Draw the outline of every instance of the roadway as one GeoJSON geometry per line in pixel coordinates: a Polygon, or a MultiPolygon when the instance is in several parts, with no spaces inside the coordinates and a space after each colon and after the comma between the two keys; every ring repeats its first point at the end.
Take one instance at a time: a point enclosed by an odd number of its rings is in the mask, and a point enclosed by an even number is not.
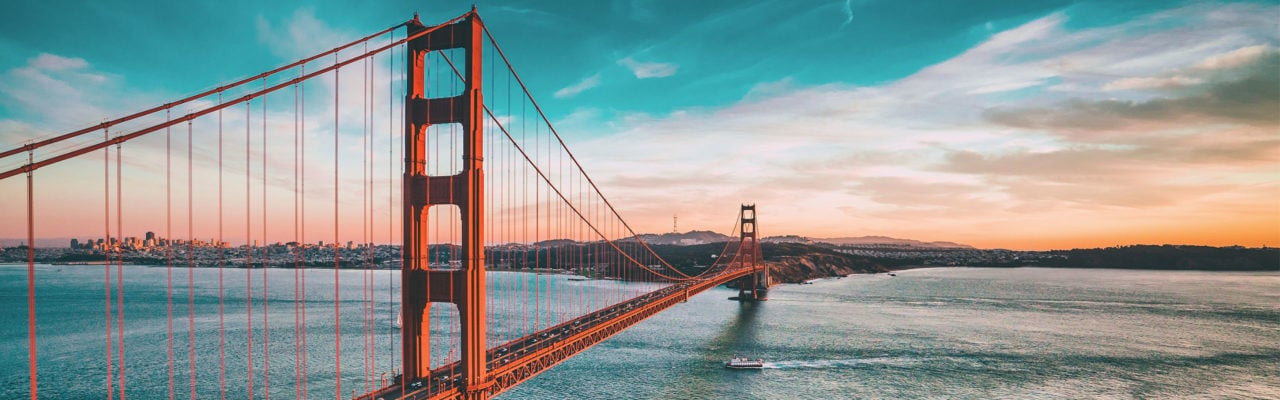
{"type": "MultiPolygon", "coordinates": [[[[725,270],[721,269],[702,279],[676,283],[502,344],[487,351],[487,369],[492,377],[501,377],[487,387],[491,394],[496,394],[543,371],[577,353],[666,308],[685,301],[688,297],[750,273],[750,269],[725,270]]],[[[405,399],[416,400],[460,398],[465,382],[461,362],[457,361],[432,370],[426,379],[412,381],[402,386],[400,376],[396,376],[388,387],[360,397],[360,399],[405,399]]]]}

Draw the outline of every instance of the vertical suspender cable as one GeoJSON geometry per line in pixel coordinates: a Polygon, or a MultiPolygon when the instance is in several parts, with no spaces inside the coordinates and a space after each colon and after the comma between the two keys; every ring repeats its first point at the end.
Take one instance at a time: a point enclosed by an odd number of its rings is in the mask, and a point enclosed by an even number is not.
{"type": "MultiPolygon", "coordinates": [[[[105,279],[106,330],[107,370],[107,388],[108,400],[114,395],[113,370],[113,348],[111,287],[110,254],[111,239],[110,230],[110,198],[109,194],[110,182],[109,176],[110,170],[109,162],[110,154],[110,147],[104,147],[104,229],[103,252],[106,258],[104,263],[105,279]]],[[[110,137],[108,129],[104,129],[104,142],[110,137]]]]}
{"type": "MultiPolygon", "coordinates": [[[[224,252],[225,246],[223,240],[223,123],[222,109],[218,113],[218,124],[219,128],[218,141],[218,164],[219,168],[218,201],[218,239],[216,244],[218,248],[219,312],[219,361],[220,371],[219,376],[220,398],[225,400],[226,394],[225,379],[226,375],[225,368],[225,341],[224,306],[224,252]]],[[[222,105],[222,92],[219,92],[218,103],[222,105]]]]}
{"type": "MultiPolygon", "coordinates": [[[[403,107],[407,107],[409,92],[407,75],[409,74],[408,57],[409,57],[408,48],[408,41],[402,46],[401,51],[405,64],[402,68],[402,72],[405,76],[406,85],[401,93],[402,104],[401,105],[401,114],[399,115],[401,138],[402,142],[405,140],[404,131],[407,127],[405,120],[406,116],[403,107]]],[[[404,263],[405,247],[409,245],[402,237],[400,245],[399,258],[401,272],[407,267],[404,263]]],[[[403,195],[404,181],[404,174],[408,171],[408,167],[405,163],[401,163],[399,172],[401,186],[403,195]]],[[[407,158],[407,149],[401,148],[399,157],[393,157],[393,160],[407,158]]],[[[402,376],[400,387],[402,398],[405,393],[405,387],[406,377],[402,376]]],[[[393,155],[394,156],[395,148],[394,141],[388,144],[393,155]]],[[[403,375],[405,359],[402,358],[400,369],[403,375]]],[[[405,284],[402,279],[401,284],[401,294],[403,294],[405,284]]],[[[394,302],[394,294],[389,294],[389,302],[394,302]]],[[[404,314],[399,316],[402,323],[401,329],[403,329],[404,314]]],[[[391,219],[394,219],[394,207],[388,214],[392,214],[391,219]]],[[[404,211],[402,207],[400,216],[404,219],[404,211]]],[[[394,200],[389,198],[389,203],[394,206],[394,200]]],[[[393,280],[395,274],[390,274],[389,280],[393,280]]],[[[401,303],[401,313],[405,307],[405,304],[401,303]]],[[[389,237],[395,234],[389,229],[389,237]]],[[[401,344],[402,348],[404,344],[402,337],[401,344]]],[[[393,346],[392,350],[393,354],[396,348],[393,346]]],[[[406,39],[409,34],[406,31],[406,39]]],[[[389,187],[389,191],[394,190],[389,187]]],[[[394,61],[392,67],[394,69],[394,61]]],[[[393,344],[394,342],[394,334],[393,336],[393,344]]],[[[426,78],[423,78],[424,83],[426,78]]],[[[403,207],[403,202],[400,206],[403,207]]],[[[390,163],[395,161],[388,161],[390,163]]]]}
{"type": "MultiPolygon", "coordinates": [[[[528,229],[529,225],[528,220],[528,163],[521,163],[521,176],[522,180],[521,191],[521,242],[529,242],[528,229]]],[[[526,286],[529,286],[523,282],[527,279],[522,279],[521,291],[524,295],[525,299],[521,302],[521,329],[520,336],[522,337],[528,333],[528,302],[530,296],[526,286]]],[[[527,144],[527,108],[525,103],[522,98],[521,107],[521,144],[527,144]]],[[[527,254],[521,256],[522,269],[527,269],[527,254]]],[[[536,247],[530,246],[534,251],[536,256],[536,247]]],[[[536,273],[533,277],[536,285],[536,273]]]]}
{"type": "MultiPolygon", "coordinates": [[[[565,227],[566,217],[565,210],[563,202],[558,202],[557,205],[557,236],[561,238],[571,238],[565,235],[566,225],[565,227]]],[[[568,306],[566,299],[566,289],[563,283],[560,286],[560,300],[556,303],[559,308],[556,321],[561,320],[568,306]]],[[[561,187],[565,187],[564,173],[563,153],[557,152],[558,172],[558,180],[561,187]]],[[[558,256],[557,268],[564,269],[565,265],[566,254],[568,249],[567,245],[561,247],[558,256]]]]}
{"type": "Polygon", "coordinates": [[[189,119],[187,143],[188,147],[188,190],[187,194],[188,204],[187,213],[188,219],[187,223],[188,229],[187,247],[188,269],[188,295],[189,305],[188,310],[190,380],[191,399],[195,399],[196,383],[195,356],[194,302],[194,248],[192,243],[194,239],[193,230],[193,175],[192,170],[193,164],[192,123],[189,119]]]}
{"type": "Polygon", "coordinates": [[[253,309],[252,276],[252,256],[254,248],[251,236],[251,130],[251,101],[246,101],[246,144],[245,163],[246,167],[245,176],[245,198],[246,202],[245,215],[245,256],[246,296],[245,300],[246,304],[247,375],[248,393],[251,399],[254,394],[254,363],[253,330],[252,313],[253,309]]]}
{"type": "MultiPolygon", "coordinates": [[[[394,219],[394,195],[393,190],[394,174],[394,139],[395,125],[394,121],[395,73],[395,49],[391,48],[388,67],[388,173],[388,222],[387,226],[388,232],[388,238],[387,245],[394,245],[393,227],[394,219]]],[[[395,330],[388,328],[388,343],[389,367],[393,369],[391,376],[395,376],[395,330]]],[[[389,314],[395,311],[394,306],[393,273],[388,273],[388,308],[389,314]]],[[[395,42],[394,31],[390,35],[390,41],[395,42]]]]}
{"type": "Polygon", "coordinates": [[[369,245],[368,234],[368,193],[367,189],[368,165],[368,78],[369,66],[367,52],[368,45],[366,41],[364,48],[366,55],[362,62],[362,79],[363,83],[362,96],[362,118],[364,118],[362,125],[362,179],[361,183],[362,193],[362,238],[366,253],[362,278],[362,314],[363,318],[362,335],[364,350],[365,393],[369,392],[371,388],[371,371],[369,363],[369,342],[368,331],[369,327],[368,308],[368,274],[370,266],[368,259],[369,245]]]}
{"type": "MultiPolygon", "coordinates": [[[[34,287],[34,234],[33,171],[27,170],[27,249],[28,254],[27,277],[28,332],[30,387],[31,400],[38,399],[37,391],[38,387],[37,382],[36,345],[34,287]]],[[[33,163],[33,151],[28,151],[29,164],[33,163]]]]}
{"type": "MultiPolygon", "coordinates": [[[[167,309],[167,340],[169,395],[170,400],[174,398],[175,391],[173,355],[173,321],[172,270],[172,254],[171,249],[167,244],[165,248],[166,258],[166,287],[167,309]]],[[[172,237],[171,170],[171,129],[166,127],[166,155],[165,159],[166,171],[165,187],[166,191],[166,226],[165,239],[172,237]]],[[[170,120],[170,110],[166,108],[166,121],[170,120]]]]}
{"type": "MultiPolygon", "coordinates": [[[[308,373],[307,320],[307,297],[306,282],[307,263],[306,252],[307,248],[305,222],[307,218],[305,210],[306,198],[306,140],[307,132],[305,128],[305,81],[299,81],[298,85],[299,97],[299,123],[300,143],[299,184],[300,188],[299,205],[301,218],[299,220],[299,250],[302,262],[301,269],[301,321],[300,327],[301,333],[301,356],[302,398],[308,398],[308,373]]],[[[305,64],[300,67],[300,74],[305,76],[305,64]]]]}
{"type": "MultiPolygon", "coordinates": [[[[262,301],[263,329],[264,395],[266,400],[270,400],[269,347],[268,302],[267,270],[268,264],[267,223],[267,142],[266,99],[265,94],[262,100],[262,146],[260,150],[262,155],[262,163],[261,167],[262,177],[262,240],[263,244],[261,257],[262,263],[262,301]]],[[[264,76],[262,83],[265,92],[266,86],[266,80],[264,76]]]]}
{"type": "Polygon", "coordinates": [[[299,189],[298,161],[299,115],[299,87],[295,84],[293,139],[293,172],[294,176],[293,187],[293,229],[294,277],[295,301],[294,305],[295,319],[295,398],[299,400],[302,398],[301,367],[300,322],[299,305],[300,307],[299,271],[301,267],[300,259],[301,246],[298,227],[299,216],[298,211],[299,189]]]}
{"type": "MultiPolygon", "coordinates": [[[[508,242],[512,243],[517,242],[517,226],[519,222],[516,218],[515,208],[517,204],[516,199],[517,178],[514,160],[514,146],[506,146],[507,152],[505,160],[507,164],[508,174],[508,183],[510,193],[507,197],[507,202],[509,207],[507,220],[508,226],[508,242]]],[[[516,330],[515,320],[517,311],[516,302],[520,300],[520,292],[517,288],[518,282],[523,279],[512,274],[510,284],[511,294],[508,298],[513,319],[509,331],[509,341],[519,337],[520,332],[516,330]]],[[[507,75],[507,113],[511,114],[515,111],[511,105],[510,87],[510,75],[507,75]]],[[[515,256],[522,253],[515,248],[508,252],[508,257],[512,269],[516,268],[515,256]]]]}
{"type": "Polygon", "coordinates": [[[123,244],[122,222],[123,218],[122,209],[122,144],[117,144],[116,165],[117,212],[117,235],[121,245],[117,249],[117,316],[118,322],[117,326],[118,340],[118,374],[120,394],[121,400],[125,399],[124,354],[124,342],[123,327],[124,323],[123,292],[123,244]]]}
{"type": "Polygon", "coordinates": [[[366,303],[366,325],[369,359],[369,370],[370,390],[377,387],[375,379],[377,367],[376,352],[376,334],[373,322],[375,310],[374,303],[374,280],[376,275],[373,269],[373,247],[376,224],[375,220],[373,199],[374,193],[374,170],[373,143],[375,131],[375,100],[376,88],[374,84],[374,73],[376,68],[374,56],[368,54],[368,94],[369,108],[367,112],[368,130],[366,134],[367,145],[365,150],[366,164],[368,166],[365,198],[366,204],[365,214],[368,219],[368,230],[365,240],[366,260],[368,280],[368,293],[366,303]]]}
{"type": "Polygon", "coordinates": [[[370,104],[368,112],[368,145],[365,151],[368,162],[367,191],[366,200],[368,204],[366,212],[369,222],[369,227],[366,244],[366,256],[369,267],[368,275],[369,286],[367,308],[368,320],[367,324],[370,362],[369,369],[370,378],[374,384],[373,388],[383,387],[378,381],[377,354],[377,332],[374,321],[377,310],[375,303],[376,286],[375,281],[377,275],[374,269],[374,246],[376,234],[376,227],[375,202],[376,196],[375,177],[376,171],[374,151],[377,119],[376,112],[376,57],[369,55],[369,92],[368,96],[370,104]]]}
{"type": "MultiPolygon", "coordinates": [[[[334,181],[334,237],[333,241],[334,263],[334,298],[335,346],[335,392],[336,398],[341,399],[342,395],[341,384],[341,348],[339,306],[339,250],[338,241],[339,227],[338,223],[339,213],[339,202],[338,185],[339,169],[338,165],[339,159],[339,96],[340,90],[339,81],[340,69],[334,69],[334,181]]],[[[337,52],[335,53],[335,66],[338,62],[337,52]]]]}
{"type": "MultiPolygon", "coordinates": [[[[393,173],[394,167],[394,139],[395,125],[394,121],[395,71],[395,48],[390,49],[388,69],[388,163],[388,222],[387,226],[388,232],[388,238],[387,245],[393,245],[394,203],[393,183],[394,179],[393,173]]],[[[391,376],[395,376],[395,333],[393,329],[388,328],[388,344],[389,366],[392,370],[391,376]]],[[[388,273],[388,313],[394,312],[394,300],[393,279],[394,273],[388,273]]],[[[394,30],[390,35],[390,41],[394,42],[394,30]]]]}
{"type": "MultiPolygon", "coordinates": [[[[542,306],[543,296],[541,292],[540,272],[538,272],[542,267],[541,261],[542,245],[538,244],[535,248],[534,291],[534,316],[533,331],[541,331],[543,310],[542,306]]],[[[541,243],[542,239],[542,185],[535,180],[534,203],[534,223],[535,243],[541,243]]],[[[539,152],[540,148],[540,133],[539,124],[534,124],[534,165],[535,169],[540,169],[539,161],[543,160],[539,152]]]]}

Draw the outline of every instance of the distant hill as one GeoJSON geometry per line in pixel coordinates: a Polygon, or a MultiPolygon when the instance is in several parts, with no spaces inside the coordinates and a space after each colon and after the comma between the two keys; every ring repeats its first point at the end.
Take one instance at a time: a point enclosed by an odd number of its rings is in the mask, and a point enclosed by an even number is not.
{"type": "Polygon", "coordinates": [[[579,242],[569,239],[553,239],[551,240],[547,240],[536,242],[535,241],[535,245],[552,247],[557,246],[562,246],[576,244],[579,242]]]}
{"type": "Polygon", "coordinates": [[[1054,250],[1046,253],[1062,256],[1046,262],[1045,266],[1076,268],[1115,268],[1136,269],[1234,271],[1280,271],[1280,249],[1275,248],[1217,247],[1189,245],[1135,245],[1088,249],[1054,250]]]}
{"type": "Polygon", "coordinates": [[[783,236],[774,236],[766,237],[759,239],[763,243],[798,243],[803,244],[812,243],[812,240],[806,237],[795,235],[785,235],[783,236]]]}
{"type": "Polygon", "coordinates": [[[840,246],[917,248],[928,249],[973,249],[973,246],[946,241],[925,242],[916,240],[895,238],[883,236],[844,237],[838,238],[811,238],[794,235],[764,237],[760,240],[765,243],[823,243],[840,246]]]}
{"type": "MultiPolygon", "coordinates": [[[[971,246],[947,241],[924,242],[910,239],[904,239],[881,236],[846,237],[836,238],[812,238],[795,235],[768,236],[760,239],[762,243],[780,244],[784,243],[803,244],[815,244],[822,243],[839,246],[872,247],[915,248],[924,249],[975,249],[971,246]]],[[[710,231],[691,231],[684,233],[643,234],[638,236],[645,242],[652,245],[698,245],[712,243],[721,243],[732,240],[737,240],[736,236],[729,236],[710,231]]]]}
{"type": "Polygon", "coordinates": [[[735,238],[711,231],[689,231],[691,232],[679,233],[647,234],[639,234],[641,240],[648,244],[655,245],[680,245],[684,246],[726,242],[735,238]]]}
{"type": "MultiPolygon", "coordinates": [[[[775,282],[786,283],[798,283],[813,279],[861,273],[885,272],[891,270],[880,262],[868,257],[842,253],[827,247],[798,243],[763,243],[761,247],[761,263],[769,265],[775,282]]],[[[678,269],[695,272],[714,262],[716,258],[725,247],[723,242],[700,245],[656,245],[652,247],[655,252],[678,269]]]]}
{"type": "Polygon", "coordinates": [[[837,245],[848,246],[879,246],[910,247],[936,249],[973,249],[973,246],[946,241],[925,242],[909,239],[903,239],[881,236],[863,236],[861,237],[825,238],[811,238],[812,241],[837,245]]]}

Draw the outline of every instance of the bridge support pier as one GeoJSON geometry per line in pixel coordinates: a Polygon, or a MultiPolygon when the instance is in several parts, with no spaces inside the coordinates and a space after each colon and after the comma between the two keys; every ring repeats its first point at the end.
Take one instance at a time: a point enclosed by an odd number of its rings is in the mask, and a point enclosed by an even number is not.
{"type": "Polygon", "coordinates": [[[763,301],[767,300],[768,289],[769,285],[767,272],[759,271],[743,277],[739,282],[739,293],[736,299],[739,301],[763,301]]]}
{"type": "Polygon", "coordinates": [[[754,204],[748,205],[743,204],[741,209],[740,218],[740,235],[739,252],[737,261],[743,267],[748,267],[752,269],[752,273],[734,281],[733,286],[739,289],[739,294],[735,299],[739,301],[763,301],[767,299],[767,294],[771,281],[768,266],[761,266],[758,262],[760,251],[757,240],[756,231],[756,212],[754,204]]]}
{"type": "MultiPolygon", "coordinates": [[[[404,383],[431,378],[430,334],[429,317],[431,303],[451,303],[457,306],[460,318],[461,369],[439,379],[453,381],[467,399],[486,399],[492,381],[486,369],[486,332],[484,239],[483,104],[481,85],[482,68],[483,25],[474,10],[458,22],[442,27],[408,42],[405,111],[405,153],[402,282],[404,383]],[[430,208],[437,205],[456,206],[460,214],[462,258],[460,270],[436,270],[429,265],[430,250],[426,223],[430,208]],[[456,48],[465,50],[463,69],[464,91],[456,96],[444,98],[425,98],[425,57],[429,52],[456,48]],[[462,170],[455,175],[441,176],[428,175],[426,147],[429,125],[458,123],[462,128],[462,170]]],[[[428,29],[415,19],[409,25],[409,35],[416,34],[428,29]]],[[[428,380],[428,385],[436,385],[436,380],[428,380]]]]}

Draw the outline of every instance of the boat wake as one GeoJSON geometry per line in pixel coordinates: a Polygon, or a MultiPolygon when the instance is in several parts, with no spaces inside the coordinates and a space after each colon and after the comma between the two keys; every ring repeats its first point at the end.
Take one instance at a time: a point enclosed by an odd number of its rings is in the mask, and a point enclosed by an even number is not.
{"type": "Polygon", "coordinates": [[[796,360],[769,362],[764,362],[763,369],[820,369],[853,368],[876,365],[899,366],[918,364],[921,360],[917,358],[903,357],[873,357],[871,358],[849,359],[821,360],[796,360]]]}

